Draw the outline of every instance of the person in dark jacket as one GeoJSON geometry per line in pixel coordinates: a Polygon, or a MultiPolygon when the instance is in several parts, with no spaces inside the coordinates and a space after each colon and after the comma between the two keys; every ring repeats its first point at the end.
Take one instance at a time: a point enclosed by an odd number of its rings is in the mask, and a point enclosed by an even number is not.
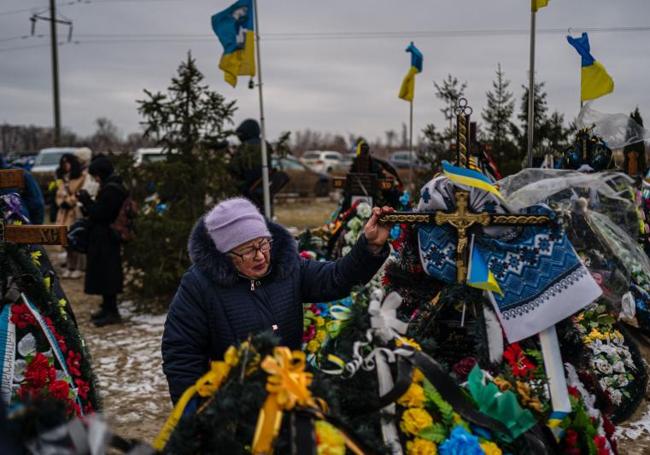
{"type": "Polygon", "coordinates": [[[89,232],[87,258],[84,292],[93,295],[101,295],[103,300],[99,311],[92,314],[93,323],[98,327],[121,322],[117,304],[117,295],[123,291],[123,274],[121,258],[121,243],[119,237],[111,228],[111,224],[115,221],[128,194],[121,177],[115,174],[111,161],[107,157],[99,155],[89,164],[88,173],[99,183],[100,189],[94,202],[87,192],[81,191],[78,198],[83,205],[82,211],[89,221],[89,232]]]}
{"type": "Polygon", "coordinates": [[[220,203],[198,221],[189,239],[189,253],[193,263],[183,277],[168,313],[162,340],[163,370],[167,377],[172,402],[176,402],[184,391],[208,371],[210,361],[221,359],[227,348],[247,339],[249,335],[271,330],[280,338],[280,343],[292,349],[300,349],[303,332],[303,303],[329,301],[349,295],[352,286],[368,282],[380,268],[389,254],[389,248],[386,244],[390,229],[389,225],[378,224],[378,217],[383,212],[391,212],[390,208],[375,208],[359,240],[348,255],[336,261],[326,262],[308,260],[299,257],[295,241],[286,229],[265,219],[251,202],[243,198],[232,198],[220,203]]]}
{"type": "MultiPolygon", "coordinates": [[[[236,184],[240,194],[250,200],[263,212],[264,208],[263,191],[263,187],[261,183],[262,175],[261,140],[259,123],[253,119],[246,119],[240,124],[236,130],[236,134],[241,144],[233,155],[228,168],[237,181],[236,184]]],[[[271,166],[271,158],[272,150],[271,145],[266,143],[267,160],[270,170],[271,166]]]]}
{"type": "MultiPolygon", "coordinates": [[[[30,172],[23,170],[24,180],[24,188],[21,190],[17,188],[6,188],[0,190],[0,195],[12,193],[19,193],[23,204],[23,213],[29,220],[31,224],[43,224],[44,220],[45,206],[43,194],[38,184],[33,176],[30,172]]],[[[4,157],[0,154],[0,169],[20,169],[17,167],[8,165],[4,157]]]]}

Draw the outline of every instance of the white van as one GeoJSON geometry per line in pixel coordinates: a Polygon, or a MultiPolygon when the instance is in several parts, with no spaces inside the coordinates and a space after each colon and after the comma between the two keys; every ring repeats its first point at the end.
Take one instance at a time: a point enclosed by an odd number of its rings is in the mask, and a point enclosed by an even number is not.
{"type": "Polygon", "coordinates": [[[35,159],[31,172],[43,190],[55,178],[55,172],[63,155],[69,153],[76,155],[84,166],[88,164],[92,157],[92,152],[90,148],[84,147],[53,147],[40,150],[35,159]]]}

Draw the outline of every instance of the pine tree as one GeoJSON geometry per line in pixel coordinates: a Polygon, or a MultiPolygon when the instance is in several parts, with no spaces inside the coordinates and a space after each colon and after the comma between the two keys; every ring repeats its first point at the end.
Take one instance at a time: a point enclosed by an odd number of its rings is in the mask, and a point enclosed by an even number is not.
{"type": "Polygon", "coordinates": [[[511,82],[506,79],[500,64],[497,65],[496,78],[492,83],[492,90],[486,93],[487,104],[481,115],[486,124],[486,141],[490,145],[493,156],[503,175],[508,175],[521,169],[520,159],[517,149],[511,138],[511,133],[513,129],[512,118],[515,106],[514,95],[508,88],[511,82]]]}
{"type": "Polygon", "coordinates": [[[556,111],[554,111],[547,121],[547,136],[545,139],[545,143],[546,147],[550,153],[558,153],[563,151],[568,145],[568,139],[570,134],[570,130],[564,126],[564,115],[556,111]]]}
{"type": "MultiPolygon", "coordinates": [[[[540,150],[540,146],[547,137],[548,123],[548,118],[547,113],[548,109],[547,102],[547,93],[543,90],[544,82],[535,83],[534,92],[534,123],[533,127],[534,143],[534,150],[540,150]]],[[[528,93],[529,91],[527,86],[522,86],[523,90],[518,118],[521,123],[521,129],[517,128],[513,123],[511,130],[516,142],[516,144],[519,149],[519,154],[522,161],[525,157],[527,152],[528,138],[528,93]]]]}
{"type": "Polygon", "coordinates": [[[493,90],[486,93],[487,100],[487,104],[481,115],[486,124],[487,136],[488,141],[493,145],[496,151],[500,145],[510,140],[510,129],[511,120],[514,110],[514,96],[512,92],[508,90],[511,81],[506,80],[499,62],[496,73],[496,78],[492,83],[493,90]]]}
{"type": "Polygon", "coordinates": [[[434,85],[436,92],[436,97],[444,102],[444,107],[440,109],[446,119],[449,123],[449,127],[442,134],[444,141],[445,139],[449,145],[455,137],[455,129],[454,125],[455,113],[455,108],[459,99],[464,96],[464,92],[467,87],[467,82],[461,82],[455,77],[448,73],[446,80],[445,78],[440,85],[434,81],[434,85]]]}
{"type": "Polygon", "coordinates": [[[167,152],[167,160],[138,167],[134,178],[137,184],[132,193],[144,203],[145,196],[151,196],[151,187],[155,188],[156,199],[166,206],[155,203],[145,204],[144,214],[136,220],[137,238],[126,247],[126,260],[133,272],[133,286],[147,296],[167,296],[174,292],[189,262],[187,250],[187,240],[193,225],[213,202],[231,194],[233,188],[226,169],[224,140],[229,132],[225,127],[231,124],[236,102],[227,102],[222,95],[209,89],[203,82],[204,76],[198,69],[192,56],[188,53],[187,61],[182,62],[166,93],[144,91],[147,98],[138,101],[138,110],[144,118],[145,137],[155,139],[157,144],[167,152]]]}

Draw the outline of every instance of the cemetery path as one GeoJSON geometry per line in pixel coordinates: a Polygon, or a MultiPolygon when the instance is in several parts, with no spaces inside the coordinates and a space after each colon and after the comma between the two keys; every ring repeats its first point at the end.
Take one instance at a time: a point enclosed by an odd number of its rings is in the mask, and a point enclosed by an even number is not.
{"type": "Polygon", "coordinates": [[[115,433],[126,438],[137,438],[151,444],[172,409],[166,382],[162,369],[162,361],[160,347],[165,315],[135,314],[133,302],[120,302],[120,310],[123,320],[122,324],[98,328],[91,323],[91,313],[97,310],[101,299],[96,296],[88,296],[83,293],[83,280],[62,280],[62,284],[71,303],[81,331],[92,358],[92,363],[103,404],[103,411],[115,433]]]}

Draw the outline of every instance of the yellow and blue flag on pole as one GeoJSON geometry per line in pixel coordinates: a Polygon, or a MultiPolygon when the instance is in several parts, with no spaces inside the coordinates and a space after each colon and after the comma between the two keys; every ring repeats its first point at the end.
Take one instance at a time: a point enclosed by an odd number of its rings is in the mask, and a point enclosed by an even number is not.
{"type": "Polygon", "coordinates": [[[548,4],[549,0],[531,0],[531,11],[536,12],[541,8],[548,6],[548,4]]]}
{"type": "Polygon", "coordinates": [[[590,46],[587,32],[583,32],[580,38],[566,37],[569,44],[574,47],[581,57],[581,100],[584,101],[595,99],[610,93],[614,90],[614,82],[602,64],[594,59],[590,52],[590,46]]]}
{"type": "Polygon", "coordinates": [[[398,97],[409,102],[413,100],[415,87],[415,74],[422,72],[423,58],[422,54],[412,41],[405,51],[411,53],[411,66],[403,81],[399,91],[398,97]]]}
{"type": "Polygon", "coordinates": [[[219,68],[224,71],[224,80],[235,88],[237,81],[237,76],[242,75],[254,76],[256,72],[254,50],[254,43],[255,37],[253,4],[252,0],[239,0],[227,8],[211,17],[213,30],[224,48],[224,52],[219,63],[219,68]]]}
{"type": "Polygon", "coordinates": [[[474,241],[474,237],[472,237],[472,244],[470,248],[470,260],[468,270],[467,283],[470,287],[495,292],[501,295],[504,295],[493,273],[489,270],[488,265],[474,241]]]}

